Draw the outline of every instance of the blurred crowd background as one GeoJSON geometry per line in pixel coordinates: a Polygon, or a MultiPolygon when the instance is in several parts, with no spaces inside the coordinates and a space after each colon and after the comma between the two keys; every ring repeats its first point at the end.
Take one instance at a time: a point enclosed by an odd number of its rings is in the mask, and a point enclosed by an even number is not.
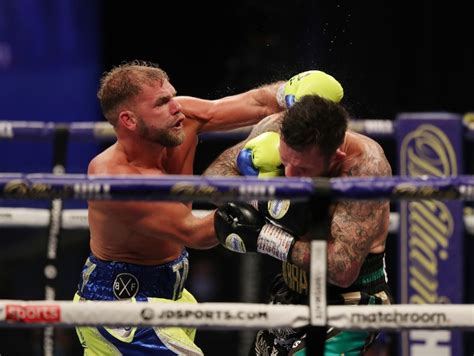
{"type": "MultiPolygon", "coordinates": [[[[257,1],[245,0],[221,3],[72,0],[0,0],[0,120],[53,121],[103,121],[96,97],[100,73],[124,61],[139,59],[156,62],[167,72],[179,94],[212,99],[240,92],[265,83],[287,79],[298,72],[311,69],[321,69],[335,76],[345,87],[344,103],[354,118],[373,119],[394,119],[397,113],[411,111],[445,111],[463,114],[474,109],[473,89],[474,77],[474,48],[470,15],[465,4],[455,1],[436,4],[430,1],[403,2],[383,1],[348,2],[338,1],[257,1]]],[[[245,256],[234,254],[219,247],[208,251],[191,251],[191,264],[188,287],[201,302],[264,302],[271,278],[279,268],[279,263],[266,256],[245,256]]],[[[0,299],[44,299],[44,281],[42,272],[46,251],[47,229],[15,229],[1,229],[2,243],[0,250],[0,299]]],[[[75,291],[80,270],[89,251],[87,231],[62,231],[58,251],[59,277],[57,299],[70,300],[75,291]]],[[[52,144],[45,142],[0,140],[0,172],[51,172],[52,144]]],[[[244,355],[252,332],[202,330],[197,333],[197,342],[208,355],[244,355]]],[[[42,355],[42,329],[1,329],[0,334],[0,355],[42,355]]],[[[88,161],[106,144],[75,142],[70,145],[66,172],[85,173],[88,161]]],[[[200,140],[194,173],[199,174],[232,140],[200,140]]],[[[80,355],[82,350],[72,329],[56,329],[56,355],[80,355]]],[[[466,258],[465,303],[474,303],[474,286],[469,277],[474,270],[472,259],[466,258]]],[[[388,268],[392,281],[396,280],[396,235],[388,240],[388,268]]],[[[397,354],[396,334],[384,334],[378,354],[397,354]]],[[[381,142],[394,166],[396,161],[393,142],[381,142]]],[[[473,353],[474,345],[467,332],[465,342],[467,355],[473,353]]],[[[473,244],[472,237],[466,237],[466,257],[473,244]]],[[[82,202],[67,202],[65,207],[85,207],[82,202]]],[[[466,165],[471,167],[472,153],[466,149],[466,165]]]]}

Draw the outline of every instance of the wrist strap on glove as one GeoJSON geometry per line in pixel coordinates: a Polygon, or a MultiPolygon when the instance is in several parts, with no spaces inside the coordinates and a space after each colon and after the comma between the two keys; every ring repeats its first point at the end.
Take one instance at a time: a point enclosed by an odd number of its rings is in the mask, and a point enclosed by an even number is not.
{"type": "Polygon", "coordinates": [[[266,223],[262,228],[258,237],[257,242],[257,252],[269,255],[282,261],[287,261],[291,249],[294,244],[295,240],[293,236],[288,233],[280,228],[274,225],[266,223]]]}
{"type": "Polygon", "coordinates": [[[276,99],[278,104],[282,109],[286,109],[287,107],[285,99],[285,87],[286,83],[282,84],[281,84],[278,89],[276,95],[276,99]]]}

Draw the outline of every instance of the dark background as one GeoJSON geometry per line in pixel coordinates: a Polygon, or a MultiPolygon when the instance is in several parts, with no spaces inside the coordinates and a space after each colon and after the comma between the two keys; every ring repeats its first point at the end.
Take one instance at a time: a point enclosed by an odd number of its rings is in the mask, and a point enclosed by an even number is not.
{"type": "Polygon", "coordinates": [[[104,27],[104,62],[106,67],[125,59],[144,58],[155,60],[166,70],[181,93],[213,98],[245,89],[273,80],[286,78],[300,71],[311,69],[321,69],[331,73],[342,82],[346,92],[345,103],[351,107],[355,116],[367,118],[377,117],[391,118],[399,112],[435,110],[463,112],[473,109],[471,88],[474,77],[473,62],[472,27],[469,23],[469,13],[463,4],[456,1],[435,5],[431,1],[401,2],[374,1],[352,4],[340,1],[330,2],[306,1],[257,1],[245,0],[217,6],[199,2],[188,5],[163,4],[155,11],[145,6],[120,6],[116,4],[106,8],[104,27]]]}
{"type": "MultiPolygon", "coordinates": [[[[310,69],[324,70],[338,78],[345,88],[344,103],[355,118],[394,119],[400,111],[448,111],[462,114],[474,110],[472,84],[474,80],[472,26],[466,5],[455,1],[435,5],[430,1],[403,2],[371,1],[357,3],[302,1],[249,1],[210,4],[203,2],[131,2],[80,0],[31,2],[2,0],[0,7],[0,120],[102,121],[95,96],[100,73],[124,61],[138,59],[154,61],[167,71],[178,93],[211,99],[243,91],[268,82],[286,79],[299,72],[310,69]]],[[[279,264],[267,256],[253,257],[237,255],[218,248],[208,251],[191,251],[191,268],[188,287],[201,301],[245,302],[264,302],[266,289],[279,264]],[[246,272],[245,267],[251,265],[253,273],[246,272]]],[[[1,229],[3,246],[0,250],[0,299],[44,299],[42,269],[45,254],[47,229],[1,229]]],[[[85,231],[62,232],[58,255],[60,272],[57,299],[70,300],[75,290],[80,269],[88,253],[87,235],[85,231]]],[[[0,171],[51,171],[51,145],[46,143],[0,141],[0,148],[4,154],[0,162],[0,171]]],[[[198,330],[197,342],[208,355],[241,355],[252,333],[198,330]]],[[[2,329],[0,333],[0,355],[41,354],[41,330],[2,329]]],[[[105,146],[97,144],[72,143],[68,155],[67,172],[84,172],[88,159],[105,146]]],[[[201,173],[214,157],[232,142],[221,140],[199,142],[195,174],[201,173]]],[[[78,355],[82,351],[71,329],[57,329],[57,355],[78,355]]],[[[472,236],[466,236],[466,282],[465,303],[474,303],[472,280],[473,264],[467,255],[473,248],[472,236]]],[[[388,268],[392,281],[396,281],[396,236],[390,236],[388,243],[388,268]]],[[[381,142],[394,168],[396,163],[394,143],[388,140],[381,142]]],[[[386,334],[384,340],[391,355],[397,351],[394,335],[386,334]]],[[[466,145],[466,173],[472,174],[472,152],[466,145]]],[[[465,337],[466,355],[473,354],[474,347],[470,338],[465,337]]]]}

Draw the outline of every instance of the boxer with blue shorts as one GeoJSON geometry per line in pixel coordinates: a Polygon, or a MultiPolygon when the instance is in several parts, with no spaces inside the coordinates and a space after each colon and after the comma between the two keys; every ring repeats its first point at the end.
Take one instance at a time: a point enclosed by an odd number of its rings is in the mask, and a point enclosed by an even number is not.
{"type": "MultiPolygon", "coordinates": [[[[102,301],[125,300],[136,302],[177,302],[196,303],[195,298],[183,287],[188,273],[188,252],[184,249],[182,255],[174,261],[165,264],[153,266],[146,266],[121,262],[105,261],[100,260],[91,254],[84,265],[75,299],[75,301],[98,300],[102,301]]],[[[113,328],[107,327],[77,327],[76,330],[86,355],[138,355],[158,353],[162,355],[174,355],[178,354],[195,355],[203,355],[201,349],[194,344],[195,328],[161,327],[146,328],[128,327],[113,328]]]]}
{"type": "MultiPolygon", "coordinates": [[[[169,175],[192,175],[198,135],[206,131],[226,130],[254,124],[267,116],[283,110],[278,90],[284,83],[279,82],[261,86],[243,93],[214,100],[177,96],[167,74],[153,62],[133,61],[114,67],[103,75],[97,95],[104,115],[116,133],[117,141],[89,161],[87,173],[91,176],[120,176],[127,175],[153,177],[169,175]]],[[[88,200],[91,254],[82,271],[76,300],[129,300],[133,302],[197,302],[184,288],[188,268],[186,248],[207,249],[218,246],[214,228],[214,213],[199,218],[192,213],[191,205],[173,201],[88,200]]],[[[193,343],[195,329],[171,328],[99,328],[79,327],[78,334],[86,354],[108,355],[129,354],[199,355],[203,352],[193,343]]],[[[307,85],[304,92],[310,91],[313,85],[307,85]]]]}

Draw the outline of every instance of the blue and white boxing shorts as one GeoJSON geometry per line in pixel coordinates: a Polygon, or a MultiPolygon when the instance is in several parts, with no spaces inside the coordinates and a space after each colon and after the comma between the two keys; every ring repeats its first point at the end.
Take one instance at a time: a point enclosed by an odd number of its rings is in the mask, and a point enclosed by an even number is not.
{"type": "MultiPolygon", "coordinates": [[[[184,249],[182,255],[173,261],[162,265],[148,266],[112,261],[102,261],[91,254],[83,267],[77,293],[73,301],[97,300],[101,301],[122,300],[129,300],[133,302],[176,302],[197,303],[195,298],[184,287],[188,272],[188,252],[184,249]]],[[[129,327],[112,328],[108,327],[77,327],[76,331],[83,347],[85,355],[139,355],[148,354],[171,355],[203,355],[202,350],[194,344],[196,330],[192,328],[168,327],[151,327],[147,328],[129,327]]]]}

